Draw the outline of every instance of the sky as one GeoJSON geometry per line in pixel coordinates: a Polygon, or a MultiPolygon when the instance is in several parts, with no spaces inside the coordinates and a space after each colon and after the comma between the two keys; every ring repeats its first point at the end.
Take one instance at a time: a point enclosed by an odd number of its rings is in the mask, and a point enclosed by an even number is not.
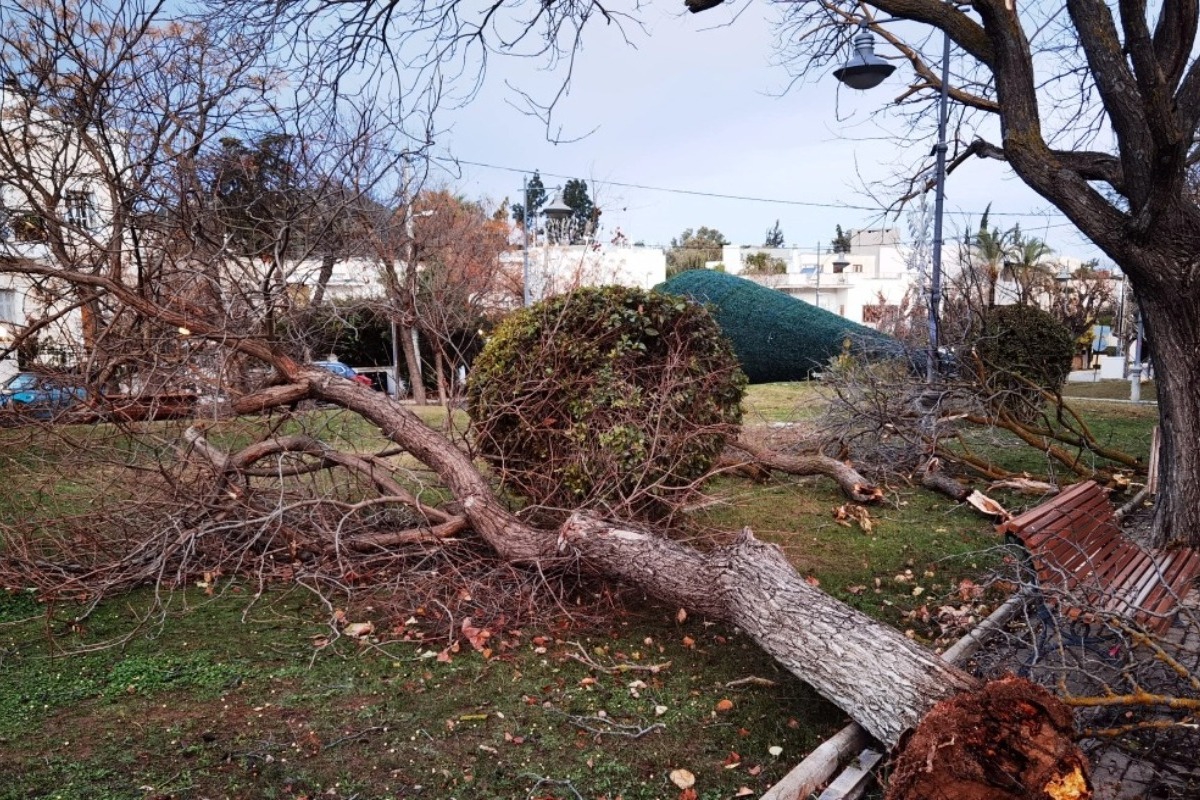
{"type": "MultiPolygon", "coordinates": [[[[844,229],[898,227],[907,240],[906,219],[886,215],[882,206],[894,198],[877,184],[920,159],[934,144],[934,128],[918,152],[899,148],[889,129],[903,121],[876,113],[903,91],[910,73],[903,64],[880,88],[858,93],[840,86],[830,69],[788,89],[790,77],[778,60],[771,5],[744,2],[695,15],[682,11],[682,2],[651,3],[642,14],[645,32],[629,31],[632,47],[611,29],[598,24],[585,31],[584,47],[575,64],[570,92],[555,109],[555,126],[569,142],[552,143],[543,122],[520,111],[518,88],[542,99],[554,95],[564,71],[543,71],[533,60],[491,58],[484,86],[471,103],[438,117],[444,130],[436,142],[444,172],[431,177],[470,198],[519,200],[523,178],[538,169],[549,190],[573,177],[586,179],[594,201],[602,210],[600,239],[608,242],[618,226],[630,241],[666,245],[686,228],[716,227],[734,244],[760,245],[777,219],[790,247],[826,247],[840,224],[844,229]]],[[[946,192],[945,237],[948,242],[975,228],[990,203],[992,224],[1004,230],[1019,222],[1024,233],[1044,239],[1059,255],[1106,259],[1059,213],[996,162],[973,159],[949,177],[946,192]]]]}

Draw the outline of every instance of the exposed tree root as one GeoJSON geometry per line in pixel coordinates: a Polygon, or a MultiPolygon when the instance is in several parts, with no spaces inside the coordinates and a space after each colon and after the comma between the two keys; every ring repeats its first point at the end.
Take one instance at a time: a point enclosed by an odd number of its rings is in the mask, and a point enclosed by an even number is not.
{"type": "Polygon", "coordinates": [[[1092,795],[1086,759],[1072,741],[1073,727],[1071,711],[1040,686],[1012,677],[986,684],[981,690],[961,693],[940,703],[925,717],[896,759],[887,794],[889,800],[1084,800],[1092,795]]]}

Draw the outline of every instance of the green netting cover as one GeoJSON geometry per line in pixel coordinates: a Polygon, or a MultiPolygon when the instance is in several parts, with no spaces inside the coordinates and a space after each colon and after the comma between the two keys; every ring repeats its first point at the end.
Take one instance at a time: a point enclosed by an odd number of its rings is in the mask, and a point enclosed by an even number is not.
{"type": "Polygon", "coordinates": [[[763,287],[749,280],[710,270],[692,270],[677,275],[655,288],[659,291],[687,297],[713,306],[715,318],[732,344],[750,383],[805,380],[818,371],[849,342],[852,349],[879,355],[901,355],[904,349],[895,339],[773,289],[763,287]]]}

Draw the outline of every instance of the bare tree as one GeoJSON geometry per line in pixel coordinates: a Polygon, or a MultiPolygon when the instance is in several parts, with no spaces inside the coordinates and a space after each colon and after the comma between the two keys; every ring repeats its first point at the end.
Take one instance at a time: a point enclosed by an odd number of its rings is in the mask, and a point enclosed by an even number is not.
{"type": "Polygon", "coordinates": [[[421,196],[415,230],[419,262],[422,268],[418,277],[417,324],[432,348],[439,399],[444,405],[452,395],[451,386],[461,392],[461,376],[474,353],[482,344],[482,328],[499,315],[519,303],[520,294],[511,274],[515,269],[502,263],[501,254],[507,250],[509,229],[507,222],[489,213],[481,204],[466,201],[444,190],[424,192],[421,196]]]}
{"type": "Polygon", "coordinates": [[[1200,403],[1194,390],[1200,365],[1192,355],[1200,344],[1200,292],[1195,281],[1199,209],[1188,185],[1200,108],[1200,65],[1193,54],[1199,16],[1195,2],[1125,3],[1117,9],[1096,0],[1070,0],[1063,8],[996,0],[981,0],[966,8],[933,0],[880,0],[871,6],[828,0],[787,6],[789,45],[798,70],[822,70],[843,51],[851,23],[863,22],[896,49],[915,71],[911,85],[900,95],[901,109],[917,110],[916,103],[939,90],[937,41],[907,38],[901,27],[875,25],[875,10],[941,29],[955,45],[949,96],[959,107],[950,157],[952,172],[973,155],[1003,160],[1029,186],[1061,210],[1128,275],[1144,311],[1157,375],[1163,428],[1164,485],[1154,516],[1157,539],[1200,543],[1200,449],[1193,446],[1200,432],[1200,403]]]}

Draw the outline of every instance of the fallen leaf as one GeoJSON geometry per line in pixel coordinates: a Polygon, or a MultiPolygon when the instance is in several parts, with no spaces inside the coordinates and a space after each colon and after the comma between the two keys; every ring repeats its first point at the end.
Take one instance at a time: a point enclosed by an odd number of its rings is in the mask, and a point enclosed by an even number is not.
{"type": "Polygon", "coordinates": [[[983,588],[977,585],[969,579],[965,578],[959,581],[957,592],[962,600],[968,600],[980,597],[983,593],[983,588]]]}
{"type": "Polygon", "coordinates": [[[734,703],[728,699],[721,699],[715,706],[716,711],[721,712],[725,712],[734,709],[734,703]]]}
{"type": "Polygon", "coordinates": [[[443,663],[448,663],[452,661],[449,648],[447,648],[439,652],[436,657],[436,661],[443,663]]]}
{"type": "Polygon", "coordinates": [[[677,611],[676,618],[677,623],[681,624],[685,622],[687,618],[687,613],[685,609],[681,608],[677,611]]]}
{"type": "Polygon", "coordinates": [[[691,788],[695,783],[695,776],[689,771],[685,769],[677,769],[672,771],[669,775],[670,780],[679,788],[683,790],[691,788]]]}
{"type": "Polygon", "coordinates": [[[847,592],[853,595],[859,595],[863,593],[867,587],[864,585],[854,585],[846,587],[847,592]]]}
{"type": "Polygon", "coordinates": [[[668,711],[668,707],[663,705],[656,705],[654,708],[654,712],[656,717],[660,717],[664,715],[668,711]]]}
{"type": "Polygon", "coordinates": [[[746,772],[751,776],[757,776],[761,773],[763,768],[762,765],[757,764],[750,767],[746,772]]]}
{"type": "Polygon", "coordinates": [[[820,583],[819,579],[813,576],[805,576],[805,582],[809,585],[815,587],[819,587],[820,583]]]}
{"type": "Polygon", "coordinates": [[[360,623],[350,623],[345,626],[343,633],[348,636],[356,638],[365,638],[374,632],[374,627],[372,622],[369,621],[360,623]]]}
{"type": "Polygon", "coordinates": [[[682,638],[682,643],[685,648],[693,648],[695,644],[695,640],[688,636],[682,638]]]}
{"type": "Polygon", "coordinates": [[[755,793],[749,787],[741,786],[737,791],[734,796],[737,797],[744,797],[753,795],[755,793]]]}
{"type": "Polygon", "coordinates": [[[487,642],[492,635],[491,631],[485,628],[479,628],[474,625],[471,616],[466,616],[461,623],[461,629],[463,634],[471,645],[476,651],[480,651],[484,650],[487,642]]]}
{"type": "Polygon", "coordinates": [[[783,752],[783,748],[777,745],[773,745],[768,748],[768,752],[771,756],[775,757],[779,757],[783,752]]]}

